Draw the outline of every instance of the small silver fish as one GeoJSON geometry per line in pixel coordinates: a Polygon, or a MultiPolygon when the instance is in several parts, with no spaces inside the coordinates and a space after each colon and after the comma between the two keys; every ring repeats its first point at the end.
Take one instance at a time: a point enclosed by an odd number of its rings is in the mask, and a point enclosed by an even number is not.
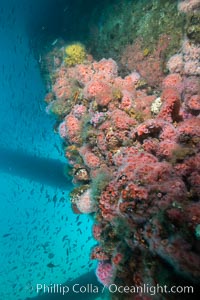
{"type": "Polygon", "coordinates": [[[50,44],[53,46],[57,43],[58,39],[56,39],[50,44]]]}

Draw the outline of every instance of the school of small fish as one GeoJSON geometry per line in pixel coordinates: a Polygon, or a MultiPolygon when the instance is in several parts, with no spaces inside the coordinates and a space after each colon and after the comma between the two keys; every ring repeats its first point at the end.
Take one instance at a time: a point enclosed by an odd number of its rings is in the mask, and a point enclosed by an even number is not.
{"type": "MultiPolygon", "coordinates": [[[[7,171],[1,170],[1,160],[0,162],[0,299],[11,300],[22,300],[36,295],[36,283],[43,283],[47,284],[56,283],[62,283],[76,278],[94,269],[95,263],[90,261],[89,252],[94,243],[91,231],[92,220],[86,215],[78,216],[72,213],[68,195],[69,191],[60,189],[35,180],[12,173],[12,165],[7,171]]],[[[10,148],[14,151],[24,151],[35,157],[42,157],[63,160],[61,147],[59,147],[58,137],[52,131],[53,121],[45,114],[42,102],[44,91],[37,64],[29,47],[29,42],[21,22],[16,13],[17,6],[14,0],[12,7],[0,7],[0,36],[1,40],[0,59],[0,126],[1,130],[0,139],[0,148],[10,148]]],[[[29,170],[31,178],[31,170],[29,170]]]]}

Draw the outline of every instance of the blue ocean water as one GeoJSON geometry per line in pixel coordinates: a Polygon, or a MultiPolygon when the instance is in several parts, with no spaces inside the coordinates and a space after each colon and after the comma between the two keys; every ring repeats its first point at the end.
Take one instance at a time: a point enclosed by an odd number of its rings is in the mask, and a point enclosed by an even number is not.
{"type": "MultiPolygon", "coordinates": [[[[38,63],[33,54],[26,24],[37,27],[37,21],[40,17],[41,7],[52,1],[31,1],[1,0],[0,7],[0,38],[1,42],[0,55],[0,186],[0,299],[10,300],[25,299],[37,296],[36,284],[60,284],[72,280],[79,283],[80,276],[92,275],[96,264],[90,261],[89,257],[90,249],[95,242],[91,234],[92,220],[86,215],[78,216],[72,213],[68,195],[72,185],[63,175],[63,167],[66,162],[62,152],[60,138],[53,132],[54,119],[46,115],[43,100],[45,93],[45,87],[40,74],[38,63]]],[[[52,299],[49,294],[47,299],[52,299]]]]}

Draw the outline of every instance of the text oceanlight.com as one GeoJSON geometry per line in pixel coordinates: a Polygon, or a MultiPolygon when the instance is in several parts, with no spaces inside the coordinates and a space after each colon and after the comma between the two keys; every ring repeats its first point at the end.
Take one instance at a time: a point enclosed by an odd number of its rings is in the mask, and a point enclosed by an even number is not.
{"type": "Polygon", "coordinates": [[[118,293],[125,294],[147,294],[151,295],[162,294],[193,294],[194,290],[193,286],[169,286],[165,285],[161,286],[160,284],[154,285],[145,284],[140,286],[119,286],[115,284],[112,284],[107,287],[101,287],[91,284],[82,285],[77,283],[71,286],[58,284],[52,284],[48,285],[44,284],[37,284],[36,289],[37,293],[55,294],[59,294],[64,295],[70,293],[82,294],[87,293],[93,294],[102,293],[107,290],[112,294],[118,293]]]}
{"type": "Polygon", "coordinates": [[[140,286],[118,286],[115,284],[111,284],[108,288],[108,289],[110,292],[111,293],[123,293],[142,294],[147,294],[152,295],[168,293],[185,293],[190,294],[194,293],[194,290],[192,286],[175,286],[169,287],[166,285],[161,286],[160,284],[154,285],[144,284],[140,286]]]}

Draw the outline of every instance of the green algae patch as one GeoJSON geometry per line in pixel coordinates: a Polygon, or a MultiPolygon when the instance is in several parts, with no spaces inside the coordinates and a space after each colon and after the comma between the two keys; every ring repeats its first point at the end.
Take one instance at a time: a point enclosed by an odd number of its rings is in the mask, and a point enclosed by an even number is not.
{"type": "MultiPolygon", "coordinates": [[[[90,39],[89,43],[92,48],[92,52],[97,57],[112,57],[118,60],[126,45],[133,44],[136,39],[140,38],[144,41],[143,44],[144,54],[147,55],[153,51],[156,47],[159,37],[164,34],[169,36],[170,44],[166,52],[166,57],[169,57],[179,49],[181,39],[183,35],[185,19],[185,15],[177,11],[177,1],[161,1],[157,0],[145,1],[144,0],[131,2],[130,0],[122,1],[116,0],[106,8],[99,17],[98,28],[96,28],[95,36],[90,39]]],[[[97,14],[94,14],[92,19],[97,18],[97,14]]]]}

